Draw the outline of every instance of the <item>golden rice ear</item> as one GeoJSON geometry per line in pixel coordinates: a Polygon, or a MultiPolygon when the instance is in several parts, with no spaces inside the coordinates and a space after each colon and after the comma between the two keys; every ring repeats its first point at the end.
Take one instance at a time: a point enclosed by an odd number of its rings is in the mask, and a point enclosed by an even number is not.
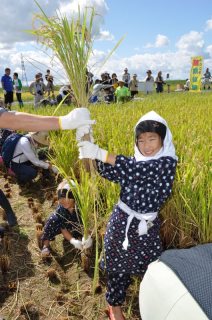
{"type": "Polygon", "coordinates": [[[5,254],[1,256],[0,259],[0,266],[2,273],[2,274],[6,274],[9,270],[10,264],[10,259],[8,255],[5,254]]]}

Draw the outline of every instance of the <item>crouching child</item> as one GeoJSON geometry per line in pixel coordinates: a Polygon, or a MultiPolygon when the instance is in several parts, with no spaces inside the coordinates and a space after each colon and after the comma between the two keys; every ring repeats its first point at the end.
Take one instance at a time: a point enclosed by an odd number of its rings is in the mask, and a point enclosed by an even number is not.
{"type": "MultiPolygon", "coordinates": [[[[82,222],[78,210],[77,210],[74,196],[69,184],[65,181],[61,182],[57,188],[58,196],[58,205],[55,211],[48,219],[44,227],[44,232],[42,236],[43,246],[42,251],[41,249],[41,254],[46,256],[50,255],[50,241],[54,240],[56,235],[62,234],[64,238],[68,241],[77,249],[82,250],[83,245],[82,244],[82,222]]],[[[76,186],[72,180],[72,187],[76,186]]]]}

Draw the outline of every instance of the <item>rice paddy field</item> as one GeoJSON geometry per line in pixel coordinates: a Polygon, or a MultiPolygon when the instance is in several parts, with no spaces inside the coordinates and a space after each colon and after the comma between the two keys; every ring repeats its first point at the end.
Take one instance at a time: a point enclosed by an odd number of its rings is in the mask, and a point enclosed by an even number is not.
{"type": "MultiPolygon", "coordinates": [[[[139,118],[146,112],[153,110],[165,118],[172,132],[178,158],[178,166],[172,194],[160,213],[162,221],[161,235],[165,249],[174,248],[186,248],[199,244],[212,242],[212,220],[211,195],[212,187],[211,164],[211,156],[212,92],[194,93],[188,92],[172,93],[154,94],[147,96],[141,96],[143,100],[132,101],[125,104],[110,104],[89,105],[91,118],[96,120],[96,124],[92,127],[95,141],[100,147],[106,149],[115,154],[133,155],[134,145],[134,127],[139,118]]],[[[114,204],[118,201],[119,191],[118,186],[99,177],[95,170],[95,163],[89,162],[91,171],[87,173],[83,162],[78,159],[78,150],[74,131],[59,131],[50,133],[51,148],[50,159],[58,168],[62,177],[75,180],[84,227],[86,233],[91,232],[95,240],[95,243],[90,261],[92,271],[87,295],[91,297],[87,302],[92,310],[90,317],[86,316],[88,310],[81,314],[64,318],[65,319],[105,319],[103,315],[104,303],[100,303],[100,298],[96,297],[98,289],[101,283],[101,295],[103,300],[105,288],[101,279],[105,277],[100,273],[98,265],[102,250],[102,243],[107,221],[114,204]],[[92,296],[96,302],[94,304],[92,296]]],[[[137,300],[139,281],[135,280],[127,300],[125,311],[128,319],[139,319],[138,304],[137,300]]],[[[32,105],[25,105],[22,111],[52,116],[55,111],[53,107],[41,108],[34,110],[32,105]]],[[[62,106],[56,111],[56,115],[64,115],[75,107],[62,106]]],[[[79,293],[82,288],[79,288],[77,304],[84,310],[84,296],[79,293]]],[[[63,319],[59,317],[67,313],[56,314],[53,318],[53,304],[47,319],[63,319]]],[[[33,287],[36,291],[36,282],[33,287]]],[[[38,287],[42,288],[41,282],[38,287]]],[[[69,272],[69,277],[73,275],[69,272]]]]}

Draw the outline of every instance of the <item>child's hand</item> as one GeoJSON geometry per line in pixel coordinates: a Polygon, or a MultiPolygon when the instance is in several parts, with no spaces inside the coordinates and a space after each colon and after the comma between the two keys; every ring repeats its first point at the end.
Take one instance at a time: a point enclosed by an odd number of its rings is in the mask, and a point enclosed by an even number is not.
{"type": "Polygon", "coordinates": [[[93,238],[92,240],[91,236],[90,234],[86,240],[85,239],[83,236],[82,241],[82,245],[83,249],[87,249],[91,247],[92,247],[93,242],[93,238]]]}
{"type": "Polygon", "coordinates": [[[85,159],[83,158],[94,159],[92,160],[96,159],[99,160],[103,162],[106,162],[108,154],[108,151],[99,148],[99,146],[88,141],[83,141],[78,143],[79,151],[79,159],[85,159]]]}
{"type": "Polygon", "coordinates": [[[83,246],[82,248],[82,241],[80,240],[74,239],[76,238],[71,238],[70,243],[77,249],[82,250],[83,246]]]}
{"type": "Polygon", "coordinates": [[[77,141],[81,141],[82,137],[85,137],[83,136],[89,134],[90,140],[93,144],[94,141],[92,129],[91,125],[87,125],[77,128],[76,133],[76,139],[77,141]]]}

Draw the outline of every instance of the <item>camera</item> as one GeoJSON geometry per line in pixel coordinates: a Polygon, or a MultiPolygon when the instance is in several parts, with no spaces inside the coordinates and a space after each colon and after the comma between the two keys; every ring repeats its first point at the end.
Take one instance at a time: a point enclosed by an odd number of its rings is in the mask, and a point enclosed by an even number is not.
{"type": "Polygon", "coordinates": [[[37,94],[42,95],[43,95],[43,93],[40,89],[39,91],[38,89],[37,94]]]}

